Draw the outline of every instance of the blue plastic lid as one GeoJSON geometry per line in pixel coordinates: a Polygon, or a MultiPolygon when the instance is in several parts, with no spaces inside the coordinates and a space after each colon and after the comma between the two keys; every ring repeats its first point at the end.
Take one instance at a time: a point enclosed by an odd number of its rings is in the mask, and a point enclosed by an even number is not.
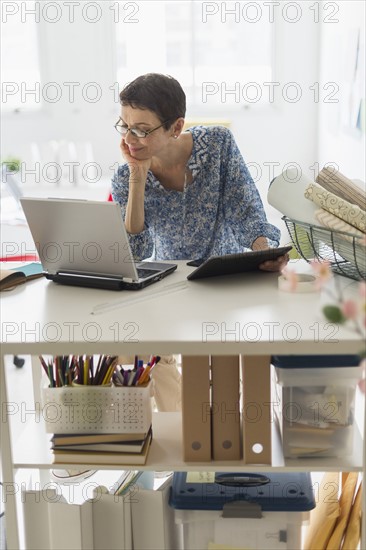
{"type": "Polygon", "coordinates": [[[320,368],[343,367],[350,367],[359,366],[361,359],[359,355],[285,355],[281,355],[279,356],[272,356],[271,361],[274,366],[278,368],[320,368]]]}
{"type": "Polygon", "coordinates": [[[309,511],[315,507],[315,502],[312,485],[311,477],[309,472],[280,473],[234,473],[230,472],[216,473],[214,481],[203,483],[187,482],[187,472],[174,472],[169,504],[174,508],[185,510],[222,510],[228,504],[240,501],[257,506],[262,511],[285,512],[309,511]]]}

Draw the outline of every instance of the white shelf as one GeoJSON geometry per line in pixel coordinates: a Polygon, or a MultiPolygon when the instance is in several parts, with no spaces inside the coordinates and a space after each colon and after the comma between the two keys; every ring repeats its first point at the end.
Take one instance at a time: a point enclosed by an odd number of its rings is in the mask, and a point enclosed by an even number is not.
{"type": "MultiPolygon", "coordinates": [[[[39,279],[2,296],[2,317],[5,321],[2,345],[2,355],[27,354],[35,356],[42,354],[150,354],[152,350],[159,350],[160,355],[178,353],[191,355],[224,354],[264,355],[285,354],[355,354],[361,350],[360,337],[344,326],[333,326],[325,321],[321,308],[330,301],[326,291],[304,295],[279,292],[277,282],[278,275],[269,273],[260,276],[252,274],[187,283],[184,289],[170,295],[154,296],[155,287],[149,287],[140,291],[137,302],[131,302],[128,294],[92,289],[83,289],[58,285],[39,279]],[[102,304],[114,305],[102,314],[92,314],[93,308],[102,304]],[[131,338],[131,327],[137,330],[131,338]],[[74,322],[70,333],[70,318],[74,322]],[[100,337],[95,339],[96,328],[100,337]],[[18,322],[22,311],[22,323],[18,322]]],[[[242,461],[187,463],[183,461],[181,413],[156,413],[153,420],[154,437],[146,466],[123,465],[122,469],[135,469],[169,471],[299,471],[321,472],[328,471],[365,471],[362,465],[362,442],[359,432],[355,427],[355,446],[353,455],[337,459],[323,458],[284,460],[278,435],[274,433],[272,465],[246,464],[242,461]]],[[[26,393],[27,401],[11,395],[15,389],[11,384],[6,384],[6,373],[1,360],[0,369],[0,390],[2,402],[28,405],[9,413],[9,423],[3,422],[1,452],[3,475],[11,483],[14,479],[14,469],[41,469],[43,474],[55,467],[50,448],[50,435],[46,434],[43,422],[36,423],[33,414],[31,384],[20,384],[26,393]],[[19,428],[23,431],[16,438],[13,428],[19,428]]],[[[18,516],[15,496],[9,495],[6,505],[8,547],[19,548],[18,516]]],[[[184,281],[191,269],[186,266],[186,262],[180,261],[176,272],[159,283],[155,289],[184,281]]],[[[342,287],[346,298],[358,296],[356,283],[338,277],[337,281],[342,287]]],[[[87,469],[120,470],[121,466],[85,464],[87,469]]],[[[57,463],[58,468],[76,468],[71,463],[57,463]]],[[[366,492],[363,493],[363,509],[366,509],[366,492]]],[[[362,531],[366,533],[366,522],[364,518],[362,531]]],[[[40,401],[39,395],[33,395],[36,403],[40,401]]],[[[32,384],[36,394],[39,384],[32,384]]]]}
{"type": "MultiPolygon", "coordinates": [[[[362,441],[360,433],[355,425],[354,452],[352,456],[342,458],[292,459],[284,459],[278,434],[274,428],[272,433],[273,445],[272,465],[260,465],[246,464],[242,461],[210,462],[184,462],[182,458],[183,454],[182,443],[182,424],[181,413],[153,413],[153,431],[154,437],[148,457],[147,462],[144,466],[122,465],[97,465],[90,463],[85,463],[85,467],[92,469],[129,469],[179,471],[205,471],[215,469],[219,471],[267,471],[273,467],[280,471],[362,471],[362,441]]],[[[19,438],[14,450],[14,468],[34,468],[47,469],[54,468],[50,446],[50,434],[46,434],[44,424],[42,420],[38,423],[29,423],[19,438]]],[[[69,468],[75,466],[69,463],[57,463],[58,468],[69,468]]]]}
{"type": "MultiPolygon", "coordinates": [[[[362,346],[358,335],[342,326],[331,326],[324,317],[320,308],[330,300],[326,293],[294,294],[278,291],[278,274],[272,273],[236,275],[186,282],[186,277],[193,270],[183,261],[177,261],[178,269],[167,278],[132,295],[127,293],[59,285],[43,279],[32,281],[2,296],[2,316],[6,323],[3,336],[2,354],[65,354],[104,353],[120,355],[150,354],[152,349],[159,350],[159,354],[246,354],[250,355],[303,354],[346,354],[358,353],[362,346]],[[103,313],[93,314],[93,309],[102,305],[107,308],[103,313]],[[167,287],[171,289],[167,294],[156,294],[167,287]],[[157,315],[162,322],[151,322],[157,315]],[[20,310],[22,314],[22,323],[18,323],[20,310]],[[186,287],[180,286],[185,281],[186,287]]],[[[346,287],[347,295],[357,291],[355,284],[346,287]]]]}

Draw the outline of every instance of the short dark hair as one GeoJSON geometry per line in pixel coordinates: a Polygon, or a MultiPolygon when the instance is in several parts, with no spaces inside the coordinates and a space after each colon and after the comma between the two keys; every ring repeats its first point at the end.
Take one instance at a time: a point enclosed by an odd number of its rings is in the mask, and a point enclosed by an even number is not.
{"type": "Polygon", "coordinates": [[[167,130],[172,122],[180,117],[185,117],[186,107],[186,96],[179,82],[171,76],[157,73],[150,73],[140,76],[125,86],[120,94],[120,101],[121,105],[150,110],[156,114],[161,122],[168,121],[164,126],[167,130]]]}

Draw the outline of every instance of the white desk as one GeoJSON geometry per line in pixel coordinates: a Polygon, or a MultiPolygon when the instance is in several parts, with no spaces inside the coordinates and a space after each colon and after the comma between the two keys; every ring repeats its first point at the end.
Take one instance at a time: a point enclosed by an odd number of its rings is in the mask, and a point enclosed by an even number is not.
{"type": "MultiPolygon", "coordinates": [[[[269,355],[274,354],[351,354],[360,352],[361,343],[359,337],[348,329],[327,324],[321,313],[321,305],[330,301],[325,293],[291,294],[277,290],[277,274],[261,273],[188,282],[183,289],[161,294],[161,290],[186,279],[186,275],[192,270],[183,262],[178,262],[179,266],[176,272],[158,283],[138,292],[116,292],[60,286],[42,279],[31,282],[1,296],[2,336],[1,403],[8,401],[3,356],[7,354],[115,354],[217,354],[269,355]],[[96,315],[91,314],[93,307],[103,303],[112,304],[121,303],[119,307],[96,315]]],[[[2,437],[1,450],[4,481],[13,483],[15,468],[52,468],[51,458],[46,448],[46,439],[41,425],[30,425],[26,437],[17,448],[12,447],[9,426],[6,415],[2,422],[2,437]],[[28,454],[23,450],[30,446],[28,454]]],[[[180,417],[175,414],[161,413],[156,420],[156,435],[145,469],[191,469],[182,462],[180,448],[180,417]]],[[[361,450],[357,457],[346,460],[326,460],[326,464],[312,461],[273,462],[276,467],[301,470],[320,471],[330,469],[363,471],[361,450]]],[[[19,548],[15,498],[9,495],[6,503],[8,549],[19,548]]],[[[349,280],[341,279],[347,293],[356,293],[356,284],[349,280]]],[[[223,463],[219,470],[245,468],[242,463],[228,464],[223,463]]],[[[219,466],[216,462],[199,466],[205,469],[219,466]]]]}

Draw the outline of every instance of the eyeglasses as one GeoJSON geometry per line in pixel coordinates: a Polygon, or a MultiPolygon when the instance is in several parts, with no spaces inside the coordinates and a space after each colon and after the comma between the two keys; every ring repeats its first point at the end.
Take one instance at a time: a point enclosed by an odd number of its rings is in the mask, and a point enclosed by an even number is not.
{"type": "Polygon", "coordinates": [[[122,135],[122,136],[126,136],[129,131],[135,137],[139,139],[144,138],[145,138],[151,134],[151,133],[160,128],[169,121],[169,119],[165,121],[160,125],[150,130],[146,131],[144,131],[138,128],[128,128],[127,126],[119,124],[121,120],[120,118],[114,126],[118,133],[122,135]]]}

